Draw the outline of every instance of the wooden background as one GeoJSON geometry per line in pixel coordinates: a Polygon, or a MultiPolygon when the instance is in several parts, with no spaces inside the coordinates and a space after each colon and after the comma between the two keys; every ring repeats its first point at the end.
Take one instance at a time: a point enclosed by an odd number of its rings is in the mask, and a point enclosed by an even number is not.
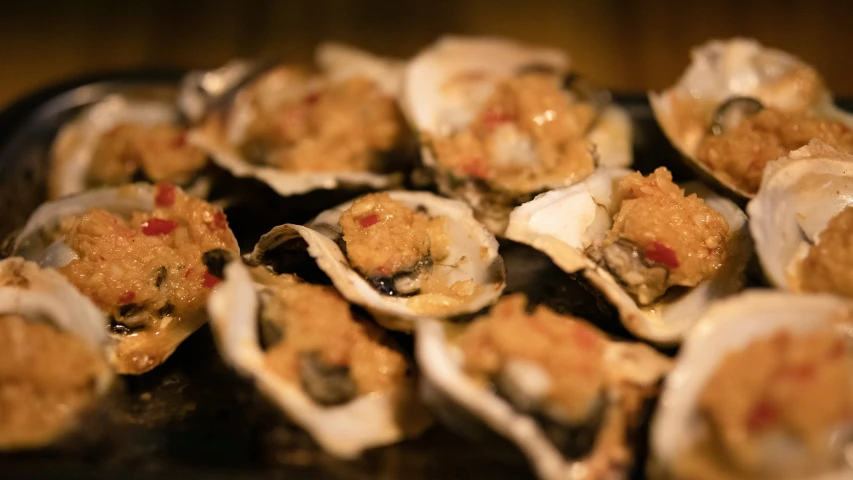
{"type": "Polygon", "coordinates": [[[15,5],[6,2],[0,14],[0,106],[27,92],[74,75],[127,68],[154,67],[214,67],[232,57],[274,52],[299,61],[309,61],[313,47],[325,38],[344,41],[388,55],[408,56],[443,33],[504,35],[565,48],[570,52],[579,70],[596,81],[619,91],[641,91],[670,85],[686,65],[689,48],[708,39],[736,35],[753,36],[770,45],[789,50],[817,66],[838,95],[853,95],[851,2],[822,0],[725,0],[683,1],[551,0],[539,2],[515,0],[397,1],[314,0],[292,1],[157,0],[153,1],[110,0],[36,1],[15,5]]]}

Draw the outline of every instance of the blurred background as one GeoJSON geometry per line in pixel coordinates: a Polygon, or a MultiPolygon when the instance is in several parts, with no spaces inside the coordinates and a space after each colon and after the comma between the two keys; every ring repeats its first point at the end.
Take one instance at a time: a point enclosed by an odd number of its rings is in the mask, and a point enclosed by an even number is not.
{"type": "Polygon", "coordinates": [[[233,57],[273,53],[301,62],[310,61],[314,46],[326,39],[351,43],[381,54],[408,57],[443,33],[500,35],[564,48],[570,53],[577,68],[592,79],[617,91],[642,91],[661,88],[673,83],[687,64],[690,47],[715,37],[752,36],[767,44],[790,51],[815,65],[838,95],[853,95],[853,65],[850,61],[853,32],[850,23],[849,2],[828,0],[738,0],[690,1],[549,0],[538,2],[515,0],[395,1],[317,0],[297,1],[275,0],[167,0],[133,1],[95,0],[59,1],[36,0],[5,5],[0,20],[0,105],[5,105],[28,92],[75,76],[123,69],[156,68],[176,69],[214,67],[233,57]]]}

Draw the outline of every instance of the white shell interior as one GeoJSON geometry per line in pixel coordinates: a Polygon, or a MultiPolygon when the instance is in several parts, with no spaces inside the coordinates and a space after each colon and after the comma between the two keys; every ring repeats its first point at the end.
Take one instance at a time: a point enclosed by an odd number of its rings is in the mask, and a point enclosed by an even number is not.
{"type": "MultiPolygon", "coordinates": [[[[826,295],[795,295],[783,292],[766,290],[751,290],[716,303],[687,335],[676,360],[676,367],[668,377],[651,426],[651,456],[665,468],[672,463],[695,442],[699,433],[696,408],[699,396],[728,352],[742,348],[754,341],[784,329],[798,334],[807,332],[848,315],[849,307],[843,300],[826,295]]],[[[846,470],[840,478],[849,478],[850,472],[846,470]]],[[[834,473],[823,478],[836,478],[834,473]]]]}
{"type": "MultiPolygon", "coordinates": [[[[449,284],[472,279],[480,288],[466,303],[455,310],[447,312],[447,316],[475,312],[495,302],[501,294],[505,285],[506,274],[498,252],[498,244],[494,236],[475,220],[469,207],[460,202],[425,192],[401,191],[388,192],[391,198],[411,208],[424,207],[430,216],[447,216],[446,231],[451,247],[449,256],[433,267],[445,275],[449,284]]],[[[382,295],[359,273],[353,269],[333,238],[340,233],[339,221],[341,214],[349,208],[352,202],[348,202],[337,207],[323,212],[305,226],[287,225],[282,227],[296,231],[308,244],[308,252],[347,300],[370,309],[379,322],[391,329],[413,330],[412,320],[426,315],[412,309],[408,302],[419,295],[404,298],[382,295]]],[[[266,235],[276,235],[274,230],[266,235]]]]}
{"type": "MultiPolygon", "coordinates": [[[[329,190],[345,186],[368,187],[374,189],[385,189],[400,183],[400,174],[379,174],[368,172],[289,172],[273,167],[255,165],[246,161],[235,147],[235,140],[242,139],[242,130],[254,119],[255,111],[248,108],[240,108],[229,113],[224,133],[203,126],[190,131],[188,137],[191,143],[208,152],[216,164],[230,172],[233,176],[256,178],[268,185],[281,196],[288,196],[304,194],[314,190],[329,190]]],[[[343,81],[354,76],[362,76],[375,80],[383,91],[396,98],[401,80],[402,64],[398,61],[374,56],[364,51],[340,44],[325,43],[319,46],[316,52],[316,62],[322,70],[323,81],[343,81]]],[[[246,69],[245,64],[236,64],[234,68],[246,69]]]]}
{"type": "Polygon", "coordinates": [[[258,336],[257,316],[259,305],[256,289],[248,270],[239,260],[228,264],[224,269],[225,280],[216,286],[208,301],[211,324],[218,348],[224,360],[241,374],[254,380],[258,388],[266,395],[295,422],[310,433],[323,449],[336,456],[347,458],[357,457],[364,449],[396,442],[401,439],[404,433],[395,417],[395,405],[390,395],[374,394],[361,396],[342,406],[326,407],[317,404],[305,394],[299,386],[285,381],[266,365],[258,336]]]}
{"type": "Polygon", "coordinates": [[[119,95],[111,95],[87,109],[77,118],[62,128],[53,147],[49,194],[50,198],[57,198],[81,192],[86,189],[86,179],[91,162],[101,137],[115,127],[124,123],[136,123],[146,125],[154,125],[164,123],[174,123],[178,121],[178,113],[174,105],[166,101],[146,100],[132,100],[119,95]]]}
{"type": "Polygon", "coordinates": [[[687,194],[696,193],[710,206],[719,212],[729,224],[731,257],[715,276],[703,282],[673,301],[660,301],[649,306],[640,307],[609,272],[585,255],[585,251],[600,245],[611,226],[614,207],[611,198],[614,183],[631,172],[623,169],[600,169],[586,180],[570,187],[545,193],[516,208],[510,216],[510,222],[506,232],[507,238],[529,245],[549,255],[554,262],[568,273],[582,272],[592,284],[602,291],[616,308],[625,327],[640,338],[663,344],[677,343],[682,336],[713,301],[740,290],[744,283],[744,272],[751,253],[751,244],[747,230],[746,216],[734,203],[697,184],[684,185],[687,194]]]}

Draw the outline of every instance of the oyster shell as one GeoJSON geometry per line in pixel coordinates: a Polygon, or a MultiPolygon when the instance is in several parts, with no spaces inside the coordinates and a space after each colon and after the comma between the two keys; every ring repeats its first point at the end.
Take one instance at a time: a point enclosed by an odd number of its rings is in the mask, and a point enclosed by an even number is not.
{"type": "MultiPolygon", "coordinates": [[[[89,177],[94,157],[102,139],[117,127],[128,124],[149,127],[165,124],[170,125],[180,125],[181,118],[176,106],[168,100],[133,98],[115,94],[105,98],[84,110],[78,117],[62,127],[52,146],[50,175],[48,181],[48,199],[54,199],[82,192],[91,188],[89,177]]],[[[183,170],[171,173],[178,176],[152,179],[156,181],[167,181],[183,185],[192,191],[197,196],[205,197],[210,187],[208,178],[198,176],[204,165],[193,171],[183,170]]],[[[182,142],[177,148],[186,148],[182,142]]]]}
{"type": "MultiPolygon", "coordinates": [[[[61,413],[55,411],[50,398],[44,400],[45,416],[54,415],[52,420],[27,427],[26,420],[19,422],[18,429],[26,429],[15,434],[14,428],[0,428],[0,450],[38,448],[53,442],[74,429],[80,414],[87,410],[96,399],[107,391],[114,378],[107,361],[111,349],[104,326],[105,318],[98,308],[82,295],[61,274],[48,270],[42,270],[35,264],[16,257],[0,261],[0,316],[17,315],[32,323],[46,322],[63,332],[78,338],[93,351],[100,355],[103,361],[100,365],[96,363],[91,364],[93,379],[90,392],[74,392],[75,396],[92,394],[91,402],[78,402],[76,398],[61,408],[61,413]]],[[[13,377],[11,390],[4,394],[4,399],[14,398],[27,388],[29,372],[16,372],[13,377]]],[[[22,335],[12,346],[20,349],[19,355],[32,358],[33,353],[27,345],[19,343],[22,338],[29,338],[22,335]]],[[[41,346],[57,348],[54,352],[67,352],[46,341],[41,346]]],[[[58,356],[50,361],[61,362],[67,359],[58,356]]],[[[7,420],[5,427],[10,427],[14,422],[7,420]]],[[[70,359],[78,363],[80,359],[70,359]]],[[[19,335],[24,332],[16,331],[19,335]]]]}
{"type": "MultiPolygon", "coordinates": [[[[270,335],[266,332],[263,324],[270,301],[263,301],[264,296],[273,296],[275,289],[293,288],[272,282],[264,285],[241,261],[231,261],[224,266],[224,280],[209,297],[208,304],[214,336],[222,358],[241,374],[254,380],[258,388],[296,423],[307,430],[323,449],[336,456],[347,458],[357,457],[366,449],[389,444],[420,433],[430,422],[425,408],[418,402],[413,378],[404,378],[401,385],[365,394],[356,394],[349,367],[335,367],[334,372],[328,367],[312,373],[301,370],[302,384],[287,380],[274,370],[268,361],[262,346],[265,338],[290,334],[288,330],[270,335]],[[349,379],[346,388],[332,385],[341,383],[340,373],[349,379]],[[326,387],[311,387],[318,382],[325,383],[326,387]]],[[[314,322],[315,317],[293,318],[293,321],[314,322]]],[[[302,298],[306,302],[312,302],[310,298],[302,298]]],[[[264,267],[254,267],[266,271],[264,267]]]]}
{"type": "MultiPolygon", "coordinates": [[[[835,333],[847,346],[841,353],[851,356],[850,327],[850,304],[838,298],[827,295],[793,295],[786,292],[753,289],[716,303],[687,335],[678,355],[675,368],[667,378],[651,427],[649,477],[654,478],[681,478],[678,473],[679,461],[716,430],[708,426],[708,418],[699,411],[699,399],[726,357],[758,341],[768,341],[778,334],[800,337],[817,332],[835,333]]],[[[799,471],[795,466],[806,454],[804,445],[798,441],[798,433],[792,432],[778,438],[771,435],[748,440],[759,445],[756,458],[762,471],[750,472],[749,478],[848,478],[853,474],[841,451],[845,445],[850,446],[849,424],[839,425],[834,464],[828,471],[799,471]]],[[[727,471],[714,473],[710,467],[720,468],[728,461],[727,450],[719,450],[702,469],[711,478],[745,478],[747,472],[727,471]]],[[[763,382],[759,375],[752,375],[750,383],[763,382]]],[[[753,357],[757,372],[761,370],[761,360],[753,357]]],[[[843,385],[832,385],[840,393],[843,385]]],[[[849,372],[849,381],[853,382],[853,372],[849,372]]]]}
{"type": "Polygon", "coordinates": [[[741,119],[755,113],[763,107],[769,107],[784,112],[807,112],[818,117],[841,122],[849,127],[853,127],[853,116],[837,108],[829,91],[813,68],[794,56],[782,51],[765,47],[754,40],[742,38],[735,38],[725,41],[713,40],[691,51],[692,62],[676,85],[660,93],[650,92],[649,99],[657,121],[671,143],[701,175],[720,186],[736,197],[752,198],[755,194],[725,172],[713,169],[696,158],[702,138],[721,132],[715,130],[737,124],[741,119]]]}
{"type": "Polygon", "coordinates": [[[347,300],[368,309],[377,321],[385,327],[400,330],[413,330],[413,320],[425,316],[453,316],[475,312],[495,302],[501,294],[506,283],[506,273],[495,237],[474,219],[471,209],[459,201],[443,198],[427,192],[393,191],[387,193],[391,199],[415,211],[422,211],[431,218],[446,217],[444,231],[449,244],[447,255],[441,262],[418,262],[417,269],[389,282],[367,278],[354,268],[341,246],[345,246],[340,218],[354,203],[349,202],[321,213],[305,226],[286,224],[275,228],[261,238],[248,258],[252,265],[274,263],[277,257],[288,255],[287,248],[307,249],[309,254],[347,300]],[[439,292],[419,291],[415,285],[420,274],[430,275],[443,287],[439,292]],[[413,292],[396,291],[396,280],[412,280],[413,292]],[[458,292],[452,289],[455,284],[464,287],[458,292]]]}
{"type": "Polygon", "coordinates": [[[770,162],[765,170],[762,186],[755,198],[749,202],[747,209],[750,219],[750,227],[757,253],[767,279],[776,287],[795,292],[803,292],[801,268],[811,246],[817,243],[830,220],[853,203],[853,155],[840,152],[817,140],[813,140],[810,144],[792,152],[786,157],[770,162]]]}
{"type": "MultiPolygon", "coordinates": [[[[67,244],[60,227],[63,220],[71,216],[83,215],[95,207],[121,218],[129,218],[136,212],[151,212],[160,207],[157,198],[162,187],[172,189],[172,203],[176,187],[138,183],[116,188],[107,188],[89,191],[44,204],[37,209],[11,243],[11,254],[37,262],[43,268],[62,268],[82,257],[67,244]]],[[[111,339],[115,344],[111,360],[118,372],[124,374],[141,374],[159,365],[171,355],[180,343],[207,321],[203,306],[179,317],[175,312],[169,296],[165,305],[157,309],[156,328],[151,328],[150,307],[134,303],[135,290],[143,284],[142,279],[129,280],[127,276],[120,279],[130,282],[132,296],[125,300],[119,300],[120,311],[101,326],[106,330],[109,326],[111,339]]],[[[169,282],[201,282],[199,275],[204,273],[202,264],[194,272],[192,265],[173,266],[181,270],[181,277],[172,272],[169,282]]],[[[210,224],[228,231],[222,234],[236,253],[237,242],[227,225],[224,215],[212,206],[211,210],[221,213],[221,223],[215,218],[209,218],[210,224]]],[[[161,265],[154,280],[158,291],[172,265],[161,265]]],[[[101,273],[108,269],[132,268],[130,264],[111,264],[104,262],[99,268],[101,273]]],[[[194,211],[195,221],[201,221],[205,212],[194,211]]],[[[185,231],[184,242],[195,242],[185,231]]],[[[117,278],[111,270],[106,278],[117,278]]],[[[102,282],[100,288],[115,287],[102,282]]],[[[152,232],[143,234],[155,236],[163,232],[152,232]]],[[[113,305],[104,305],[105,309],[113,309],[113,305]]]]}
{"type": "MultiPolygon", "coordinates": [[[[214,72],[194,72],[185,79],[180,102],[192,117],[202,120],[201,124],[190,133],[190,142],[209,152],[216,163],[237,177],[253,177],[267,184],[281,196],[299,195],[315,190],[328,190],[343,187],[366,187],[374,189],[383,189],[399,184],[403,177],[389,166],[389,173],[369,171],[288,171],[274,165],[252,162],[239,146],[247,140],[252,122],[260,116],[258,102],[268,107],[285,100],[305,98],[311,103],[322,89],[355,78],[364,78],[375,83],[381,93],[396,101],[402,67],[400,62],[375,56],[348,46],[327,43],[319,46],[316,52],[316,62],[321,72],[299,84],[273,78],[281,65],[266,65],[264,70],[249,62],[233,62],[214,72]],[[227,97],[226,106],[208,112],[203,119],[198,118],[205,112],[203,101],[195,97],[194,92],[202,86],[209,76],[217,87],[221,83],[227,97]],[[257,99],[253,100],[251,88],[256,89],[257,99]],[[230,88],[236,89],[233,95],[227,96],[230,88]]],[[[367,152],[390,157],[396,155],[393,149],[405,149],[405,146],[396,145],[386,152],[367,152]]]]}
{"type": "MultiPolygon", "coordinates": [[[[571,342],[591,342],[600,337],[602,342],[601,363],[595,363],[595,368],[602,367],[603,390],[597,394],[583,421],[579,424],[565,423],[560,414],[561,408],[551,397],[550,389],[555,380],[544,366],[524,358],[511,357],[502,364],[501,373],[486,384],[470,375],[466,357],[456,340],[472,326],[426,318],[418,320],[416,332],[416,359],[422,371],[434,407],[448,416],[452,426],[461,427],[466,418],[453,411],[460,408],[515,444],[528,459],[539,478],[550,480],[627,478],[632,462],[632,456],[625,437],[637,426],[644,402],[653,396],[661,379],[670,369],[671,361],[647,345],[609,340],[600,333],[585,333],[560,345],[569,348],[585,348],[571,342]]],[[[523,298],[507,297],[492,309],[504,309],[511,302],[524,302],[523,298]]],[[[565,316],[557,316],[567,323],[583,323],[565,316]]],[[[593,326],[586,326],[585,330],[597,332],[593,326]]],[[[576,371],[566,366],[566,375],[576,371]]],[[[576,381],[588,381],[582,374],[576,381]]]]}
{"type": "Polygon", "coordinates": [[[602,256],[601,248],[607,232],[613,224],[615,205],[613,195],[615,183],[631,172],[623,169],[601,169],[584,181],[571,187],[545,193],[515,209],[512,213],[506,235],[509,239],[529,245],[547,254],[560,268],[569,273],[582,273],[617,308],[623,325],[636,336],[660,344],[676,344],[712,301],[740,290],[744,286],[746,265],[753,251],[747,230],[746,216],[734,203],[697,184],[685,185],[686,194],[695,193],[709,206],[721,214],[728,224],[727,250],[729,254],[717,272],[697,285],[681,293],[668,292],[661,296],[650,295],[651,301],[640,303],[637,298],[642,291],[629,292],[624,281],[618,279],[615,272],[608,269],[606,261],[595,261],[602,256]]]}
{"type": "MultiPolygon", "coordinates": [[[[435,141],[469,129],[478,117],[478,112],[496,90],[497,85],[529,71],[551,75],[557,83],[563,78],[563,90],[571,105],[588,105],[592,110],[591,121],[583,130],[581,141],[586,141],[586,153],[592,157],[590,168],[600,165],[612,167],[627,167],[632,161],[631,124],[626,112],[610,102],[610,94],[590,86],[570,73],[568,56],[558,50],[531,46],[497,38],[470,38],[449,36],[442,39],[416,56],[407,67],[404,77],[402,103],[409,120],[421,138],[423,164],[432,171],[442,193],[466,201],[474,209],[476,216],[492,231],[500,235],[505,228],[509,210],[540,192],[572,184],[591,173],[580,167],[570,174],[543,174],[522,185],[505,185],[471,172],[462,173],[440,162],[434,146],[435,141]]],[[[491,136],[502,145],[491,147],[494,153],[487,163],[495,163],[500,155],[500,163],[540,162],[536,140],[512,126],[504,134],[491,136]]],[[[548,109],[532,120],[541,128],[556,119],[555,111],[548,109]]]]}

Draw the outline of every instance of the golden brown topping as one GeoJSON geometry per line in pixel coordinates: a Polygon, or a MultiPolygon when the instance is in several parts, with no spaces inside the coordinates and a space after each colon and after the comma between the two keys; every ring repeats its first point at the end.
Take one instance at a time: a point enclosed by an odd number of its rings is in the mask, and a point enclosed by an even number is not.
{"type": "Polygon", "coordinates": [[[237,247],[223,211],[199,199],[187,195],[170,185],[157,185],[155,200],[158,206],[152,212],[135,212],[128,220],[98,208],[92,208],[82,215],[65,218],[59,227],[66,243],[80,257],[59,269],[78,289],[119,322],[131,328],[152,326],[166,316],[178,320],[187,315],[195,315],[203,309],[211,284],[206,278],[206,269],[201,260],[203,253],[218,247],[237,252],[237,247]]]}
{"type": "Polygon", "coordinates": [[[717,270],[725,257],[729,226],[721,214],[706,204],[694,194],[685,197],[684,191],[672,182],[672,175],[666,168],[661,167],[645,177],[635,172],[622,179],[614,193],[615,198],[621,199],[621,205],[604,243],[605,248],[623,239],[636,246],[649,261],[666,266],[669,272],[668,285],[695,286],[717,270]]]}
{"type": "MultiPolygon", "coordinates": [[[[281,341],[275,344],[266,353],[266,363],[276,372],[288,380],[305,382],[301,362],[318,361],[328,367],[339,367],[348,369],[347,376],[354,381],[357,395],[375,392],[385,392],[398,388],[405,379],[407,367],[402,355],[384,343],[382,331],[373,325],[353,317],[349,305],[333,288],[302,283],[291,279],[284,281],[275,280],[279,285],[271,291],[273,295],[265,301],[264,320],[275,323],[282,331],[281,341]],[[309,355],[316,355],[319,360],[309,360],[309,355]]],[[[255,277],[270,285],[269,275],[255,269],[255,277]]]]}
{"type": "Polygon", "coordinates": [[[796,336],[783,332],[754,341],[742,349],[728,354],[700,395],[699,407],[713,427],[708,431],[713,437],[706,441],[706,449],[719,452],[721,463],[739,474],[737,478],[775,468],[780,458],[768,458],[768,448],[763,444],[775,435],[790,435],[797,446],[785,461],[799,462],[798,452],[804,453],[808,464],[792,465],[786,473],[795,473],[793,469],[808,471],[828,466],[832,433],[840,426],[853,418],[853,383],[850,376],[853,371],[853,357],[844,338],[830,328],[802,336],[796,336]]]}
{"type": "Polygon", "coordinates": [[[474,321],[457,340],[465,356],[465,369],[470,375],[489,382],[512,362],[523,361],[532,363],[547,373],[549,387],[545,398],[560,409],[561,416],[570,423],[582,421],[587,417],[601,392],[605,381],[603,356],[606,344],[603,334],[591,326],[573,317],[559,315],[544,307],[537,307],[531,314],[525,311],[526,299],[520,295],[514,295],[501,300],[489,314],[474,321]]]}
{"type": "Polygon", "coordinates": [[[800,275],[803,290],[815,292],[827,292],[853,298],[853,207],[847,207],[830,220],[826,228],[819,234],[817,242],[809,251],[801,266],[800,275]]]}
{"type": "Polygon", "coordinates": [[[101,138],[93,155],[91,166],[88,172],[88,182],[95,185],[118,185],[130,182],[135,173],[141,169],[147,178],[153,181],[167,181],[175,183],[185,183],[191,180],[194,174],[206,164],[206,155],[199,149],[187,143],[185,128],[167,124],[146,125],[131,123],[126,123],[115,127],[101,138]]]}
{"type": "Polygon", "coordinates": [[[280,68],[266,75],[246,92],[258,114],[249,127],[246,139],[241,148],[253,162],[272,164],[289,171],[366,171],[378,167],[378,152],[388,151],[398,144],[404,132],[403,122],[393,99],[380,90],[376,82],[359,76],[339,83],[322,86],[303,72],[288,68],[280,68]]]}
{"type": "Polygon", "coordinates": [[[584,136],[594,120],[595,111],[590,104],[574,102],[560,88],[559,77],[552,75],[526,74],[498,84],[495,92],[487,101],[469,128],[448,137],[434,137],[432,142],[438,161],[460,175],[485,178],[500,184],[509,190],[528,191],[537,188],[542,179],[565,180],[582,178],[590,174],[595,167],[591,146],[584,136]]]}
{"type": "Polygon", "coordinates": [[[96,396],[96,379],[109,368],[98,352],[82,340],[70,334],[58,331],[48,324],[28,321],[18,315],[0,315],[0,447],[33,446],[45,444],[73,425],[78,414],[91,405],[96,396]]]}
{"type": "Polygon", "coordinates": [[[733,129],[720,135],[710,135],[704,138],[698,149],[697,156],[698,160],[724,175],[745,191],[753,193],[757,191],[761,183],[764,168],[768,161],[781,157],[807,144],[811,139],[818,139],[839,150],[853,152],[853,131],[842,123],[825,118],[817,117],[807,113],[790,113],[768,108],[746,119],[733,129]]]}
{"type": "Polygon", "coordinates": [[[414,269],[417,264],[430,255],[433,260],[440,261],[447,255],[449,247],[444,230],[444,220],[440,217],[431,220],[426,214],[418,212],[394,200],[386,193],[378,193],[364,196],[354,201],[352,205],[340,218],[340,223],[343,229],[343,238],[346,243],[347,255],[354,268],[369,277],[387,277],[397,273],[414,269]]]}

